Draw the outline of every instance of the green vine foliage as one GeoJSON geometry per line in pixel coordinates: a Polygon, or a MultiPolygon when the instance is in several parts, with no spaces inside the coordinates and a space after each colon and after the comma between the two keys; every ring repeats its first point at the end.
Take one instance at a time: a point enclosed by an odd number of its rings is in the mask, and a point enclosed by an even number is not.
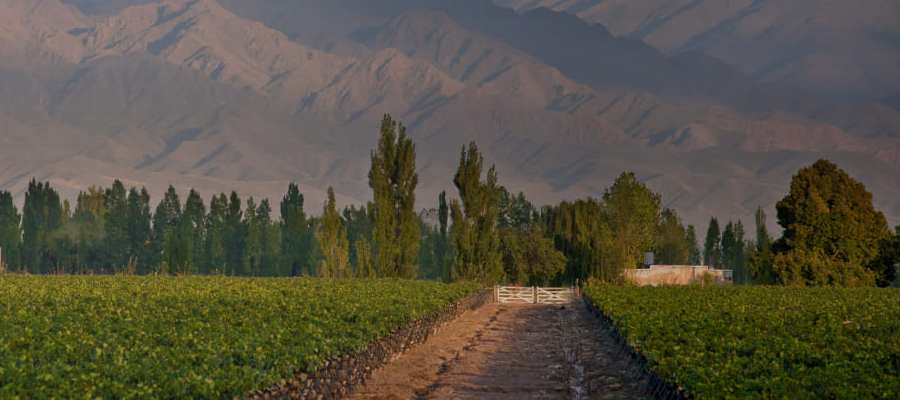
{"type": "Polygon", "coordinates": [[[862,288],[797,288],[740,286],[635,288],[596,284],[588,287],[584,292],[611,319],[629,344],[646,358],[650,368],[664,380],[686,389],[692,398],[799,399],[900,399],[900,291],[892,289],[862,288]]]}
{"type": "Polygon", "coordinates": [[[215,277],[88,277],[0,275],[0,398],[120,398],[234,398],[252,390],[264,388],[301,372],[315,371],[326,359],[363,350],[368,344],[477,290],[479,286],[466,283],[449,285],[424,281],[380,280],[339,280],[292,278],[259,279],[215,277]]]}

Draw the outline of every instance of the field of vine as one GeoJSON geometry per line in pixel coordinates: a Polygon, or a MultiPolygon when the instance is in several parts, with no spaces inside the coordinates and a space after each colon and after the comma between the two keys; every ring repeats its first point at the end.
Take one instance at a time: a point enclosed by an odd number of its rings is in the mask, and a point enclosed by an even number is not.
{"type": "Polygon", "coordinates": [[[0,398],[229,398],[270,385],[299,371],[313,371],[328,358],[360,350],[403,325],[439,309],[477,290],[477,286],[466,284],[447,285],[423,281],[364,280],[338,281],[307,279],[248,279],[217,277],[73,277],[0,275],[0,398]]]}
{"type": "Polygon", "coordinates": [[[649,367],[662,378],[685,389],[695,398],[877,398],[900,399],[900,289],[818,289],[755,287],[682,287],[636,288],[595,285],[584,292],[612,320],[628,343],[647,359],[649,367]]]}

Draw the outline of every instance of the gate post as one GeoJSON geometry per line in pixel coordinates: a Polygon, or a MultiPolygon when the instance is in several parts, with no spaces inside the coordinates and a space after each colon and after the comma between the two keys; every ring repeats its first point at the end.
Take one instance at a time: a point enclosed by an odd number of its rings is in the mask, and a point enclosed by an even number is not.
{"type": "Polygon", "coordinates": [[[533,291],[533,304],[538,304],[538,300],[537,287],[535,286],[532,287],[533,291]]]}

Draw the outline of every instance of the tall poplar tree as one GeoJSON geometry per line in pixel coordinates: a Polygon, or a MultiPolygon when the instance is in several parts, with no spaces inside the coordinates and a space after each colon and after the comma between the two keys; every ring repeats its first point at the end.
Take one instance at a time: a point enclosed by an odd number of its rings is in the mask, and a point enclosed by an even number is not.
{"type": "Polygon", "coordinates": [[[128,265],[129,257],[128,214],[127,191],[121,181],[115,180],[111,188],[107,189],[105,194],[106,210],[107,214],[105,219],[104,236],[106,251],[107,263],[113,271],[121,271],[128,265]]]}
{"type": "Polygon", "coordinates": [[[283,266],[283,274],[292,276],[296,276],[305,273],[310,262],[312,241],[308,219],[304,211],[304,198],[296,183],[291,183],[280,205],[281,223],[281,259],[283,266]]]}
{"type": "Polygon", "coordinates": [[[758,251],[766,250],[771,251],[772,238],[768,232],[767,223],[767,216],[762,207],[759,207],[755,213],[756,233],[756,246],[758,251]]]}
{"type": "Polygon", "coordinates": [[[22,215],[23,238],[22,247],[22,262],[24,267],[32,273],[37,274],[48,273],[55,265],[54,255],[50,251],[50,237],[63,223],[63,211],[58,192],[51,188],[49,182],[40,183],[32,179],[27,190],[22,215]]]}
{"type": "Polygon", "coordinates": [[[254,198],[250,197],[247,202],[244,214],[245,245],[244,258],[244,269],[250,276],[262,276],[262,271],[261,264],[263,251],[262,246],[263,232],[264,228],[257,218],[257,206],[254,198]]]}
{"type": "Polygon", "coordinates": [[[439,280],[441,275],[439,262],[437,260],[436,249],[439,236],[437,232],[438,228],[431,225],[426,219],[424,214],[420,218],[420,231],[422,235],[419,248],[419,279],[439,280]]]}
{"type": "Polygon", "coordinates": [[[415,210],[415,190],[418,183],[418,176],[415,170],[416,160],[415,146],[407,135],[403,125],[386,115],[382,122],[380,136],[377,147],[371,154],[371,167],[369,175],[369,184],[373,191],[374,200],[372,209],[374,258],[376,271],[383,277],[398,277],[412,279],[417,276],[417,259],[419,251],[420,228],[415,210]]]}
{"type": "Polygon", "coordinates": [[[225,216],[225,242],[226,270],[230,275],[239,276],[247,275],[250,272],[245,270],[243,260],[246,242],[246,230],[243,221],[242,201],[236,192],[232,191],[228,203],[225,216]]]}
{"type": "Polygon", "coordinates": [[[722,257],[722,265],[724,268],[735,269],[734,260],[735,262],[734,254],[737,243],[734,224],[733,222],[729,221],[726,225],[722,233],[721,239],[722,257]]]}
{"type": "Polygon", "coordinates": [[[442,191],[439,196],[438,201],[438,239],[435,248],[435,257],[439,267],[440,275],[440,279],[446,282],[450,282],[450,265],[451,261],[450,257],[451,253],[449,234],[449,220],[450,212],[446,192],[442,191]]]}
{"type": "Polygon", "coordinates": [[[717,218],[713,217],[710,221],[705,241],[704,250],[704,263],[709,266],[715,268],[720,267],[722,262],[721,233],[717,218]]]}
{"type": "Polygon", "coordinates": [[[23,266],[28,272],[35,273],[41,273],[42,249],[42,234],[44,222],[43,213],[44,208],[43,193],[43,186],[32,179],[28,185],[23,209],[22,222],[23,235],[22,252],[22,260],[23,266]]]}
{"type": "Polygon", "coordinates": [[[128,248],[130,257],[129,264],[136,264],[136,273],[143,274],[150,272],[150,264],[151,259],[150,255],[151,221],[150,198],[148,191],[144,188],[139,192],[134,187],[129,190],[127,202],[128,248]]]}
{"type": "Polygon", "coordinates": [[[745,230],[742,222],[739,220],[736,222],[729,221],[721,235],[721,242],[720,246],[721,252],[720,267],[732,270],[734,281],[738,283],[748,283],[751,279],[747,269],[747,254],[746,250],[748,245],[745,239],[745,230]]]}
{"type": "Polygon", "coordinates": [[[170,263],[176,260],[176,251],[177,230],[181,217],[182,212],[181,205],[177,192],[173,186],[169,186],[163,198],[158,205],[153,216],[152,239],[152,247],[153,259],[152,264],[154,269],[161,272],[174,272],[176,267],[170,263]]]}
{"type": "MultiPolygon", "coordinates": [[[[105,239],[105,231],[108,214],[105,190],[95,187],[91,187],[85,192],[79,193],[76,204],[76,208],[68,225],[64,230],[65,236],[62,240],[74,246],[74,253],[65,263],[70,272],[89,272],[106,273],[115,272],[114,266],[109,263],[108,251],[105,239]]],[[[68,250],[71,246],[63,245],[56,248],[68,250]]]]}
{"type": "Polygon", "coordinates": [[[756,283],[763,284],[772,284],[776,283],[775,273],[773,268],[774,256],[772,250],[772,246],[773,238],[768,234],[767,223],[767,216],[762,207],[759,207],[755,214],[756,233],[755,238],[755,245],[751,250],[748,260],[748,269],[749,279],[756,283]]]}
{"type": "Polygon", "coordinates": [[[279,233],[278,228],[273,223],[271,215],[272,210],[268,199],[263,199],[257,209],[255,215],[259,230],[259,246],[260,250],[258,255],[259,261],[259,274],[265,276],[277,276],[278,272],[277,268],[278,262],[278,247],[280,244],[278,240],[279,233]]]}
{"type": "Polygon", "coordinates": [[[502,281],[504,275],[500,235],[497,227],[501,192],[498,182],[496,169],[492,166],[483,179],[483,158],[474,142],[462,149],[458,168],[454,178],[454,184],[458,190],[461,201],[452,201],[450,205],[450,215],[452,220],[451,235],[456,250],[451,273],[452,280],[467,279],[492,284],[502,281]]]}
{"type": "Polygon", "coordinates": [[[747,261],[745,235],[745,231],[742,223],[740,220],[736,222],[729,222],[726,227],[722,237],[723,267],[733,270],[734,280],[738,283],[748,283],[750,280],[746,265],[747,261]]]}
{"type": "Polygon", "coordinates": [[[181,222],[184,226],[180,230],[180,236],[179,240],[184,243],[189,251],[188,261],[189,269],[183,272],[207,274],[209,271],[209,264],[206,258],[206,229],[207,225],[206,218],[207,213],[205,204],[201,196],[192,188],[185,202],[183,216],[181,222]]]}
{"type": "Polygon", "coordinates": [[[226,273],[226,216],[228,205],[228,199],[224,193],[212,197],[210,201],[209,212],[206,219],[206,238],[205,259],[210,272],[221,273],[226,273]]]}
{"type": "Polygon", "coordinates": [[[12,193],[5,191],[0,191],[0,253],[0,270],[14,271],[18,270],[20,263],[20,254],[22,234],[21,229],[21,217],[14,203],[12,193]]]}
{"type": "Polygon", "coordinates": [[[341,217],[336,208],[336,203],[333,189],[329,187],[327,194],[327,200],[323,208],[323,213],[316,233],[316,237],[322,257],[317,276],[329,278],[346,278],[351,276],[349,265],[349,244],[344,226],[341,217]]]}

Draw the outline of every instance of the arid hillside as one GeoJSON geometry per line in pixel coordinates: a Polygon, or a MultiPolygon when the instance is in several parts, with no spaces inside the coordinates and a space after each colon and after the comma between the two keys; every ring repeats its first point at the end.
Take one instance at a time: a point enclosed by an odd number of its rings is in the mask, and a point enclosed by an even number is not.
{"type": "Polygon", "coordinates": [[[170,182],[182,190],[193,186],[205,194],[234,190],[259,197],[280,198],[289,181],[299,181],[313,210],[322,202],[324,189],[333,184],[342,203],[367,201],[368,155],[385,112],[405,121],[418,147],[421,207],[431,207],[438,191],[449,188],[461,145],[474,140],[498,166],[502,183],[541,204],[579,196],[599,196],[620,172],[630,169],[664,195],[665,205],[679,210],[690,223],[703,224],[712,215],[749,220],[757,206],[770,207],[786,192],[790,176],[801,166],[826,156],[865,182],[893,223],[900,223],[900,124],[896,104],[881,100],[822,104],[802,110],[778,105],[787,97],[766,87],[773,81],[712,51],[683,52],[611,26],[608,30],[567,14],[544,10],[521,14],[486,1],[325,0],[279,1],[221,0],[0,0],[0,122],[0,187],[21,196],[30,178],[48,179],[69,197],[91,185],[122,178],[130,185],[147,185],[157,197],[170,182]]]}

